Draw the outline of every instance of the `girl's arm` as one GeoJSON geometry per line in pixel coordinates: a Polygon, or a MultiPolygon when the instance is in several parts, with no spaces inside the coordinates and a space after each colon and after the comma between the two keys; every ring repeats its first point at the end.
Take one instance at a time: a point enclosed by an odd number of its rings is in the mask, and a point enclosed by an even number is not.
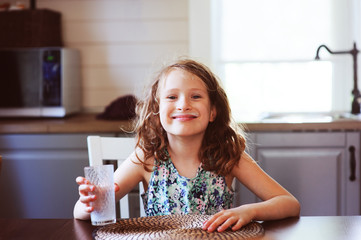
{"type": "Polygon", "coordinates": [[[243,153],[238,165],[232,171],[232,175],[235,177],[258,197],[263,200],[263,202],[247,204],[234,208],[222,211],[214,215],[204,224],[203,229],[211,232],[217,229],[220,232],[232,226],[232,230],[237,230],[253,220],[272,220],[295,216],[299,216],[300,212],[300,205],[297,199],[262,170],[258,165],[248,154],[243,153]]]}
{"type": "MultiPolygon", "coordinates": [[[[123,162],[117,169],[114,174],[115,190],[115,198],[117,203],[120,199],[132,190],[140,181],[144,180],[145,171],[141,165],[134,163],[140,161],[135,157],[135,153],[134,153],[123,162]]],[[[77,177],[76,181],[79,185],[79,200],[75,203],[73,214],[75,219],[81,219],[85,220],[90,219],[90,213],[95,209],[92,207],[90,207],[90,203],[96,200],[96,196],[89,196],[89,192],[91,192],[94,190],[94,186],[90,184],[88,180],[83,177],[77,177]]]]}
{"type": "MultiPolygon", "coordinates": [[[[115,196],[117,201],[127,194],[141,181],[146,184],[149,179],[148,176],[150,173],[145,170],[140,162],[134,152],[127,160],[123,162],[121,166],[115,171],[114,175],[114,179],[115,183],[119,186],[119,191],[116,192],[115,196]]],[[[143,157],[142,151],[138,151],[138,156],[143,157]]]]}

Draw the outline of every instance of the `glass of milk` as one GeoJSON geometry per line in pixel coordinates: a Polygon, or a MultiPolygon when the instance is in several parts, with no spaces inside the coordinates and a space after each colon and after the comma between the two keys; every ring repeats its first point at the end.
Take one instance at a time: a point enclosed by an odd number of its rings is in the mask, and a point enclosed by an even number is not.
{"type": "Polygon", "coordinates": [[[84,168],[85,178],[90,181],[91,184],[95,186],[95,190],[88,194],[92,195],[96,195],[96,200],[90,204],[94,207],[94,211],[91,212],[91,223],[96,226],[110,224],[116,222],[115,198],[114,185],[114,178],[113,180],[114,169],[113,165],[98,165],[96,166],[90,166],[84,168]]]}

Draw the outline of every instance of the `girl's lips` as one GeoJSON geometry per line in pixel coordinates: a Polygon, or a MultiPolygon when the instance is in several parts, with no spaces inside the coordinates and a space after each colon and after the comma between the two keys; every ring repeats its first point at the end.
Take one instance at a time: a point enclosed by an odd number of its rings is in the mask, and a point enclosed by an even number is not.
{"type": "Polygon", "coordinates": [[[173,119],[182,120],[189,120],[194,119],[198,117],[198,114],[196,113],[175,113],[171,115],[172,120],[173,119]]]}

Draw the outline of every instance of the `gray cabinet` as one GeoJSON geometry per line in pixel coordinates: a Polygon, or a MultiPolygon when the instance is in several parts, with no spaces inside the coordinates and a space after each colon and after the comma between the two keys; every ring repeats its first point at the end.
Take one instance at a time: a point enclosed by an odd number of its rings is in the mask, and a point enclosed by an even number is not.
{"type": "MultiPolygon", "coordinates": [[[[262,168],[289,191],[298,198],[301,204],[301,215],[356,215],[360,214],[360,136],[359,132],[336,132],[318,133],[259,133],[250,135],[255,143],[250,153],[259,163],[262,168]]],[[[258,201],[257,198],[243,187],[239,185],[238,187],[239,195],[238,204],[258,201]]]]}
{"type": "Polygon", "coordinates": [[[83,175],[83,168],[88,165],[88,158],[85,134],[22,134],[20,135],[14,134],[8,135],[0,135],[0,153],[3,157],[3,166],[0,175],[0,218],[72,218],[72,213],[74,204],[79,197],[75,180],[76,176],[83,175]]]}
{"type": "MultiPolygon", "coordinates": [[[[0,135],[0,153],[3,157],[2,171],[0,174],[0,218],[72,218],[74,204],[79,199],[78,186],[75,181],[75,177],[84,175],[83,168],[89,165],[87,146],[87,136],[93,134],[89,133],[83,134],[6,134],[0,135]]],[[[129,194],[130,210],[130,216],[135,217],[139,216],[139,195],[137,187],[129,194]]],[[[112,136],[116,136],[116,134],[100,134],[98,133],[93,135],[112,136]]]]}

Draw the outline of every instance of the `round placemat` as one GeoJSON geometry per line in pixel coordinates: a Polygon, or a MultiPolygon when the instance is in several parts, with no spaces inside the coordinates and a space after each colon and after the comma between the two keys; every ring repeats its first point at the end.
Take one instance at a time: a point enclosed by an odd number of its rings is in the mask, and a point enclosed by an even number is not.
{"type": "Polygon", "coordinates": [[[170,239],[241,239],[252,238],[264,235],[264,228],[257,222],[252,222],[237,231],[228,230],[223,232],[208,232],[202,229],[203,222],[209,219],[210,215],[167,215],[163,216],[145,217],[126,219],[122,219],[113,224],[108,225],[95,229],[93,233],[93,238],[97,240],[110,239],[163,239],[161,240],[170,239]]]}

